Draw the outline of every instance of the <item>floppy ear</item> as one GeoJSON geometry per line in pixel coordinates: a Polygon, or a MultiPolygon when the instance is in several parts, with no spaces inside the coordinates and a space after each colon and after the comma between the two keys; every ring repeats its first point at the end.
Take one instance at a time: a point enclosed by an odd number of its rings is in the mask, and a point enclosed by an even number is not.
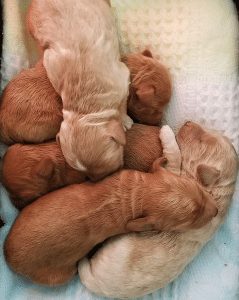
{"type": "Polygon", "coordinates": [[[215,168],[204,164],[200,164],[197,168],[197,176],[199,180],[203,186],[207,186],[215,184],[218,179],[219,179],[220,175],[220,171],[215,168]]]}
{"type": "Polygon", "coordinates": [[[148,57],[153,58],[153,56],[150,50],[146,49],[141,53],[145,56],[148,57]]]}
{"type": "Polygon", "coordinates": [[[156,220],[154,217],[150,216],[151,217],[144,217],[129,221],[126,226],[126,229],[130,231],[136,232],[149,231],[154,230],[154,227],[156,220]]]}
{"type": "Polygon", "coordinates": [[[34,167],[34,171],[36,175],[45,179],[49,179],[53,176],[54,172],[54,168],[55,168],[53,161],[49,158],[44,158],[34,167]]]}
{"type": "Polygon", "coordinates": [[[124,130],[122,125],[119,121],[113,120],[111,120],[107,125],[107,134],[114,140],[119,144],[124,146],[126,143],[126,138],[124,130]]]}
{"type": "Polygon", "coordinates": [[[148,106],[152,105],[151,104],[152,99],[155,95],[155,91],[154,87],[150,85],[141,84],[137,87],[136,94],[138,97],[140,102],[145,105],[148,106]]]}

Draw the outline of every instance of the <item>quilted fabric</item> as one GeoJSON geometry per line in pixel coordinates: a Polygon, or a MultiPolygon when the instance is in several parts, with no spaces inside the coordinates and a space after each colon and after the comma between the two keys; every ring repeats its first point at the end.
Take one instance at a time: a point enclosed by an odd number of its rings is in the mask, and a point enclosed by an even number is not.
{"type": "MultiPolygon", "coordinates": [[[[112,0],[118,28],[122,53],[144,49],[147,45],[164,62],[168,65],[173,79],[174,90],[172,99],[165,116],[165,122],[177,129],[181,123],[188,119],[194,120],[224,132],[233,142],[238,152],[239,144],[239,108],[238,59],[238,23],[232,1],[226,0],[112,0]]],[[[186,269],[181,276],[165,288],[143,298],[145,300],[239,300],[239,257],[238,253],[239,245],[239,181],[227,220],[212,240],[186,269]]],[[[46,288],[35,285],[26,279],[13,273],[6,264],[3,255],[3,242],[18,212],[11,204],[8,196],[4,189],[0,186],[0,214],[6,224],[0,231],[0,300],[69,300],[89,300],[104,299],[93,295],[82,286],[77,277],[68,284],[60,288],[46,288]]],[[[4,17],[3,86],[16,73],[34,61],[34,55],[27,51],[27,41],[22,31],[25,6],[30,0],[4,0],[4,17]]]]}
{"type": "Polygon", "coordinates": [[[163,62],[168,66],[173,79],[174,92],[171,102],[166,112],[164,121],[176,130],[186,120],[192,120],[213,128],[220,130],[231,139],[238,152],[239,148],[239,97],[238,64],[238,22],[232,1],[217,0],[213,1],[203,0],[180,0],[176,1],[170,0],[111,0],[115,11],[122,53],[144,50],[147,46],[163,62]]]}

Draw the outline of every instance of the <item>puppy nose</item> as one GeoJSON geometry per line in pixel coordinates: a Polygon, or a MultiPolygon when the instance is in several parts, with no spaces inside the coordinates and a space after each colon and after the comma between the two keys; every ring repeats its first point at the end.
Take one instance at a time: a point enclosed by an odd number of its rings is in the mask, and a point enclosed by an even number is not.
{"type": "Polygon", "coordinates": [[[209,215],[208,216],[212,218],[216,217],[218,213],[218,209],[215,204],[211,203],[209,205],[209,202],[207,207],[209,215]]]}
{"type": "Polygon", "coordinates": [[[215,211],[215,212],[213,216],[214,217],[216,217],[218,213],[218,208],[216,206],[215,211]]]}
{"type": "Polygon", "coordinates": [[[105,174],[96,174],[98,175],[94,174],[90,174],[89,176],[88,174],[88,178],[93,182],[96,182],[102,179],[107,175],[105,174]]]}

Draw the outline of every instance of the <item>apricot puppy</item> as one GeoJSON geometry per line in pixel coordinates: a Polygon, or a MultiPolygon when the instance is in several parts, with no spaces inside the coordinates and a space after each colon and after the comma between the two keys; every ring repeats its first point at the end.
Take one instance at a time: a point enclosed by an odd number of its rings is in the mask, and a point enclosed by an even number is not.
{"type": "MultiPolygon", "coordinates": [[[[24,145],[18,144],[10,146],[3,159],[2,170],[0,170],[0,176],[4,185],[8,191],[11,199],[13,203],[17,208],[21,209],[37,198],[51,191],[70,184],[81,183],[87,179],[85,173],[75,170],[67,164],[62,153],[59,145],[55,141],[37,145],[24,145]]],[[[159,127],[136,124],[127,132],[127,142],[124,155],[125,163],[125,168],[134,169],[147,172],[156,158],[162,156],[162,149],[160,141],[158,137],[159,127]]]]}
{"type": "Polygon", "coordinates": [[[153,56],[149,50],[146,50],[141,53],[133,53],[121,58],[126,64],[130,71],[131,78],[130,93],[128,100],[128,114],[136,121],[150,125],[159,125],[165,107],[170,100],[172,91],[171,80],[169,72],[165,66],[153,56]]]}
{"type": "Polygon", "coordinates": [[[61,99],[57,94],[51,84],[41,61],[33,68],[24,70],[9,82],[2,94],[0,102],[0,141],[9,145],[16,143],[40,143],[54,138],[59,131],[62,120],[62,104],[61,99]]]}
{"type": "MultiPolygon", "coordinates": [[[[177,141],[180,147],[182,158],[181,174],[198,181],[200,185],[204,187],[204,191],[212,196],[218,207],[218,215],[207,224],[199,229],[190,230],[186,232],[171,233],[167,232],[121,235],[107,241],[90,260],[84,260],[79,265],[79,273],[81,282],[92,292],[107,297],[129,299],[140,297],[164,287],[174,280],[192,260],[212,237],[215,232],[223,222],[230,204],[234,190],[238,169],[238,157],[229,140],[215,131],[211,132],[192,122],[187,122],[180,130],[177,136],[177,141]]],[[[166,152],[164,148],[164,155],[169,154],[170,168],[175,170],[174,155],[178,156],[177,152],[173,155],[169,148],[166,152]]],[[[169,132],[163,127],[160,133],[161,140],[164,147],[164,136],[169,132]]],[[[182,201],[179,206],[183,207],[186,202],[182,201]]]]}
{"type": "Polygon", "coordinates": [[[215,202],[210,194],[202,190],[199,184],[193,180],[175,175],[160,166],[166,159],[160,158],[153,164],[152,173],[147,173],[131,170],[123,170],[112,175],[97,183],[83,183],[79,185],[72,185],[43,196],[22,210],[10,231],[4,246],[5,258],[10,267],[16,272],[27,277],[36,283],[45,284],[52,286],[62,284],[70,280],[77,273],[77,262],[82,258],[97,244],[112,236],[133,231],[163,230],[168,231],[183,231],[193,228],[198,228],[209,222],[217,213],[215,202]]]}
{"type": "Polygon", "coordinates": [[[93,180],[99,179],[117,170],[123,166],[123,148],[126,142],[125,131],[132,126],[132,121],[127,115],[127,101],[129,81],[129,70],[120,60],[118,39],[113,14],[108,2],[104,0],[93,1],[83,0],[73,0],[69,1],[61,0],[50,1],[46,0],[32,0],[28,16],[28,25],[33,36],[44,51],[43,60],[49,78],[55,89],[61,96],[63,104],[63,119],[58,136],[64,157],[73,168],[83,171],[93,180]]]}

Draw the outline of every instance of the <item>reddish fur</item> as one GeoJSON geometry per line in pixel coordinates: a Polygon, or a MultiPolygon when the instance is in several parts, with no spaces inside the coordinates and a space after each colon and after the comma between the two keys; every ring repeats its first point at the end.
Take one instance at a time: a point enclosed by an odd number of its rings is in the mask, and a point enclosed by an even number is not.
{"type": "Polygon", "coordinates": [[[33,68],[24,70],[9,82],[2,94],[0,104],[0,141],[9,145],[17,142],[40,143],[54,138],[59,130],[62,119],[62,103],[60,98],[55,91],[47,77],[46,72],[41,61],[33,68]]]}
{"type": "MultiPolygon", "coordinates": [[[[16,143],[40,143],[54,138],[59,131],[62,120],[62,104],[60,96],[56,93],[47,76],[41,60],[34,68],[24,70],[9,82],[1,97],[0,108],[0,140],[9,145],[16,143]]],[[[128,106],[129,114],[142,124],[158,125],[161,119],[163,110],[170,98],[171,92],[171,86],[167,70],[155,59],[138,53],[128,55],[124,60],[131,71],[132,85],[130,89],[130,96],[128,102],[128,106]],[[137,95],[138,91],[143,85],[147,88],[154,86],[155,93],[149,96],[145,101],[141,101],[144,97],[137,95]],[[144,75],[139,76],[137,75],[144,69],[144,75]]],[[[31,34],[32,32],[31,25],[29,25],[31,34]]]]}
{"type": "Polygon", "coordinates": [[[149,50],[143,51],[145,52],[129,54],[122,59],[126,64],[130,71],[131,75],[131,79],[130,94],[128,100],[128,112],[131,117],[138,122],[150,125],[159,125],[162,118],[163,110],[170,100],[172,91],[170,74],[166,67],[157,60],[153,56],[149,50]]]}
{"type": "MultiPolygon", "coordinates": [[[[50,143],[35,145],[23,145],[17,144],[10,147],[4,156],[2,170],[2,179],[3,183],[9,192],[12,200],[16,207],[21,209],[38,197],[56,189],[70,184],[79,183],[86,180],[86,175],[71,168],[66,162],[64,158],[59,145],[55,142],[50,143]]],[[[148,171],[154,160],[162,155],[162,148],[158,136],[159,131],[158,127],[135,124],[127,133],[127,144],[125,148],[125,167],[142,171],[148,171]]]]}
{"type": "Polygon", "coordinates": [[[169,172],[161,167],[162,160],[154,164],[154,173],[147,173],[131,170],[123,170],[112,175],[97,183],[83,183],[79,185],[72,185],[43,196],[25,208],[17,218],[5,242],[4,251],[7,262],[14,271],[25,276],[38,283],[50,285],[62,284],[68,281],[76,274],[78,261],[82,258],[97,244],[112,236],[131,231],[159,230],[172,231],[176,230],[183,231],[188,229],[201,227],[214,217],[217,211],[215,203],[210,195],[204,192],[196,182],[185,177],[180,177],[169,172]]]}

